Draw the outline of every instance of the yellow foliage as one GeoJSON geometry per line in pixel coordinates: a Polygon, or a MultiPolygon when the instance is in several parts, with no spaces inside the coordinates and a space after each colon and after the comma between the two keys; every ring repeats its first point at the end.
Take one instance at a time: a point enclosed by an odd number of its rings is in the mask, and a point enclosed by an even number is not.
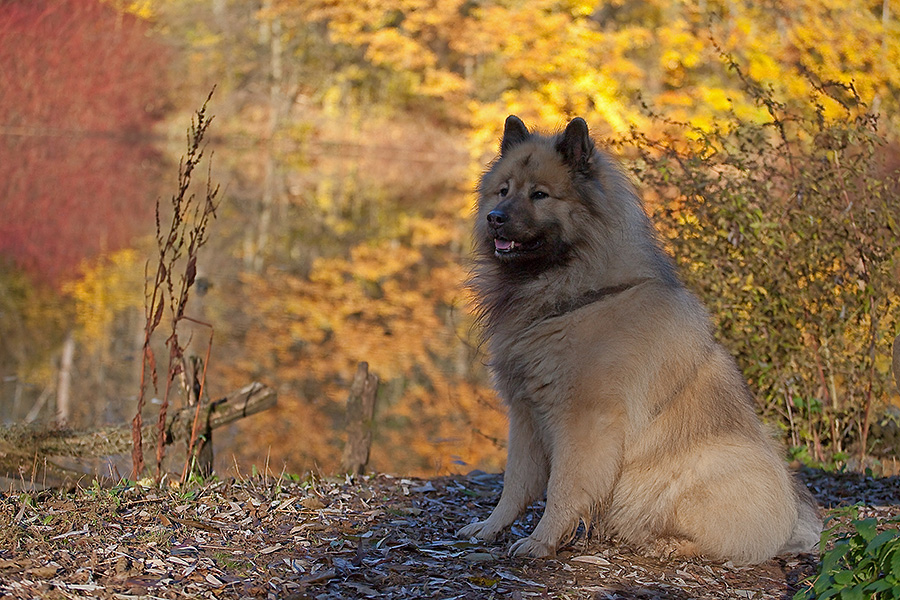
{"type": "Polygon", "coordinates": [[[701,96],[704,102],[716,111],[724,112],[728,110],[732,104],[730,97],[729,90],[718,88],[709,88],[703,87],[700,88],[701,96]]]}
{"type": "Polygon", "coordinates": [[[435,68],[430,68],[425,71],[424,79],[419,87],[425,95],[436,97],[443,97],[466,91],[469,88],[467,82],[457,74],[448,72],[435,68]]]}
{"type": "Polygon", "coordinates": [[[88,348],[95,351],[106,346],[111,335],[111,328],[115,316],[129,309],[143,307],[144,260],[135,249],[124,249],[109,254],[82,266],[82,277],[64,285],[64,291],[71,295],[74,301],[79,341],[88,348]]]}
{"type": "Polygon", "coordinates": [[[748,73],[754,79],[761,81],[775,81],[782,73],[782,69],[774,57],[766,53],[760,52],[755,52],[750,55],[748,73]]]}
{"type": "Polygon", "coordinates": [[[36,285],[23,273],[0,271],[0,343],[5,367],[14,371],[22,382],[45,388],[58,374],[55,362],[57,349],[63,338],[72,326],[70,309],[56,291],[46,286],[36,285]]]}
{"type": "Polygon", "coordinates": [[[430,216],[403,214],[394,226],[400,237],[374,239],[354,245],[343,255],[315,258],[306,277],[280,273],[243,276],[243,286],[247,291],[246,311],[254,315],[255,326],[242,342],[253,357],[240,370],[267,373],[288,384],[280,394],[278,412],[262,416],[264,431],[247,432],[259,444],[271,444],[289,450],[289,466],[299,469],[314,463],[327,472],[338,468],[341,424],[332,420],[342,413],[347,386],[358,362],[365,360],[382,382],[371,468],[382,464],[406,473],[429,474],[470,470],[472,464],[502,468],[502,448],[485,440],[502,438],[506,426],[492,391],[479,381],[478,363],[465,340],[471,329],[462,288],[466,272],[454,247],[459,245],[461,223],[453,202],[430,216]],[[305,423],[302,443],[291,436],[298,423],[305,423]],[[309,382],[314,382],[319,392],[309,397],[309,382]]]}
{"type": "Polygon", "coordinates": [[[154,18],[157,14],[156,10],[157,1],[153,0],[102,0],[106,3],[112,6],[117,10],[121,12],[132,14],[142,19],[149,20],[154,18]]]}
{"type": "Polygon", "coordinates": [[[405,36],[395,29],[382,29],[372,33],[369,37],[366,55],[374,64],[396,66],[403,70],[418,70],[428,67],[433,67],[437,59],[427,48],[423,47],[411,38],[405,36]]]}
{"type": "MultiPolygon", "coordinates": [[[[322,70],[304,92],[339,122],[359,128],[378,108],[367,94],[383,93],[378,103],[396,102],[403,117],[427,100],[425,112],[466,132],[473,179],[496,151],[503,119],[513,112],[538,129],[555,130],[577,115],[586,118],[597,137],[624,133],[632,127],[648,132],[662,124],[646,117],[641,102],[668,118],[703,130],[679,135],[687,147],[723,125],[731,113],[744,121],[765,122],[768,111],[746,92],[722,53],[733,59],[746,75],[788,102],[806,105],[816,93],[806,74],[843,83],[853,81],[863,102],[879,106],[896,128],[899,111],[895,91],[900,85],[900,28],[896,14],[882,14],[880,3],[808,0],[789,0],[777,11],[757,3],[638,2],[585,0],[486,1],[450,0],[273,0],[271,9],[256,15],[257,20],[283,19],[285,44],[299,58],[312,57],[301,74],[322,70]],[[327,39],[329,47],[309,49],[309,39],[327,39]]],[[[376,194],[363,195],[360,184],[323,175],[302,199],[320,227],[338,240],[353,240],[350,248],[317,252],[302,275],[278,271],[246,276],[246,312],[260,316],[244,341],[252,354],[241,367],[245,374],[277,369],[287,389],[279,412],[267,417],[272,428],[260,434],[269,444],[288,443],[296,433],[279,421],[305,418],[307,432],[322,446],[303,455],[326,469],[335,462],[326,450],[338,445],[334,416],[358,361],[367,360],[389,389],[380,417],[381,426],[374,461],[401,450],[412,456],[438,456],[452,452],[466,460],[494,460],[496,449],[472,432],[472,423],[485,423],[486,436],[504,436],[492,393],[471,367],[477,359],[465,341],[469,336],[463,261],[472,196],[424,216],[413,211],[383,214],[372,207],[388,200],[376,194]],[[358,215],[370,209],[379,234],[360,243],[358,215]],[[410,421],[422,426],[420,432],[403,429],[410,421]]],[[[202,23],[194,32],[193,48],[204,52],[229,41],[202,23]]],[[[737,278],[728,284],[764,296],[769,293],[751,278],[737,278]]],[[[695,216],[675,214],[686,238],[697,237],[695,216]]],[[[88,311],[80,317],[96,336],[105,325],[88,311]]],[[[825,118],[843,116],[838,104],[822,99],[825,118]]],[[[81,296],[101,299],[100,288],[85,280],[81,296]]],[[[823,281],[799,279],[797,286],[820,286],[823,281]]],[[[740,316],[748,314],[748,306],[728,307],[740,316]]],[[[428,472],[420,461],[407,472],[428,472]]],[[[810,305],[809,314],[820,314],[824,305],[810,305]]]]}

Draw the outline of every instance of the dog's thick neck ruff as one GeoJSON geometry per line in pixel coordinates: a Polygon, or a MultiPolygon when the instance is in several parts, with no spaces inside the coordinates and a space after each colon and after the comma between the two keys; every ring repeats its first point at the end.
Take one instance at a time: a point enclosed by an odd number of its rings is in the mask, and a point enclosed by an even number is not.
{"type": "Polygon", "coordinates": [[[579,309],[604,299],[631,289],[649,280],[649,278],[642,278],[632,281],[623,283],[616,285],[590,290],[578,296],[556,304],[552,305],[549,312],[542,319],[547,319],[561,316],[579,309]]]}

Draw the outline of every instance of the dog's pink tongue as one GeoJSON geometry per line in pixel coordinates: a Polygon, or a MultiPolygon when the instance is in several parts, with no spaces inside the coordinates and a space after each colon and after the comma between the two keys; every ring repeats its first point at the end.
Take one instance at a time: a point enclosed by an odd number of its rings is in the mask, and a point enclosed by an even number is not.
{"type": "Polygon", "coordinates": [[[503,251],[509,250],[512,246],[512,242],[508,240],[495,239],[495,249],[503,251]]]}

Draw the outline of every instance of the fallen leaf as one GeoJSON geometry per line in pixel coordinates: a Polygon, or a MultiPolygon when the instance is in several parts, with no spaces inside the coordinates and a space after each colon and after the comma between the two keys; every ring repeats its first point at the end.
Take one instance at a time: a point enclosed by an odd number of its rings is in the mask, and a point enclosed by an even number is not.
{"type": "Polygon", "coordinates": [[[325,508],[325,505],[317,497],[313,496],[308,496],[310,497],[303,498],[300,502],[301,505],[306,508],[312,510],[317,510],[325,508]]]}
{"type": "Polygon", "coordinates": [[[464,560],[469,563],[478,563],[494,561],[495,559],[493,555],[489,553],[483,552],[473,552],[475,553],[470,553],[463,556],[464,560]]]}
{"type": "Polygon", "coordinates": [[[37,578],[46,579],[50,578],[56,575],[58,571],[58,567],[52,566],[46,566],[42,567],[36,567],[25,570],[25,573],[33,576],[37,578]]]}
{"type": "Polygon", "coordinates": [[[608,566],[612,564],[609,561],[601,557],[592,555],[584,555],[582,556],[578,556],[571,558],[571,561],[579,562],[603,566],[608,566]]]}
{"type": "Polygon", "coordinates": [[[279,543],[275,544],[275,545],[264,548],[259,551],[259,553],[264,555],[272,553],[282,548],[283,546],[279,543]]]}

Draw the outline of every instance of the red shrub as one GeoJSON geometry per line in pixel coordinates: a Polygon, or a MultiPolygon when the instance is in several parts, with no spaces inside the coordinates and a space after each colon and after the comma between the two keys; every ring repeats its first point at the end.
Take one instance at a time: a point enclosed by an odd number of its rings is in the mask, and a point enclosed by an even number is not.
{"type": "Polygon", "coordinates": [[[55,284],[68,276],[83,258],[126,244],[140,222],[152,228],[155,160],[147,138],[152,124],[162,116],[165,105],[166,49],[150,35],[147,23],[94,0],[16,0],[0,2],[0,260],[10,261],[39,280],[55,284]]]}

